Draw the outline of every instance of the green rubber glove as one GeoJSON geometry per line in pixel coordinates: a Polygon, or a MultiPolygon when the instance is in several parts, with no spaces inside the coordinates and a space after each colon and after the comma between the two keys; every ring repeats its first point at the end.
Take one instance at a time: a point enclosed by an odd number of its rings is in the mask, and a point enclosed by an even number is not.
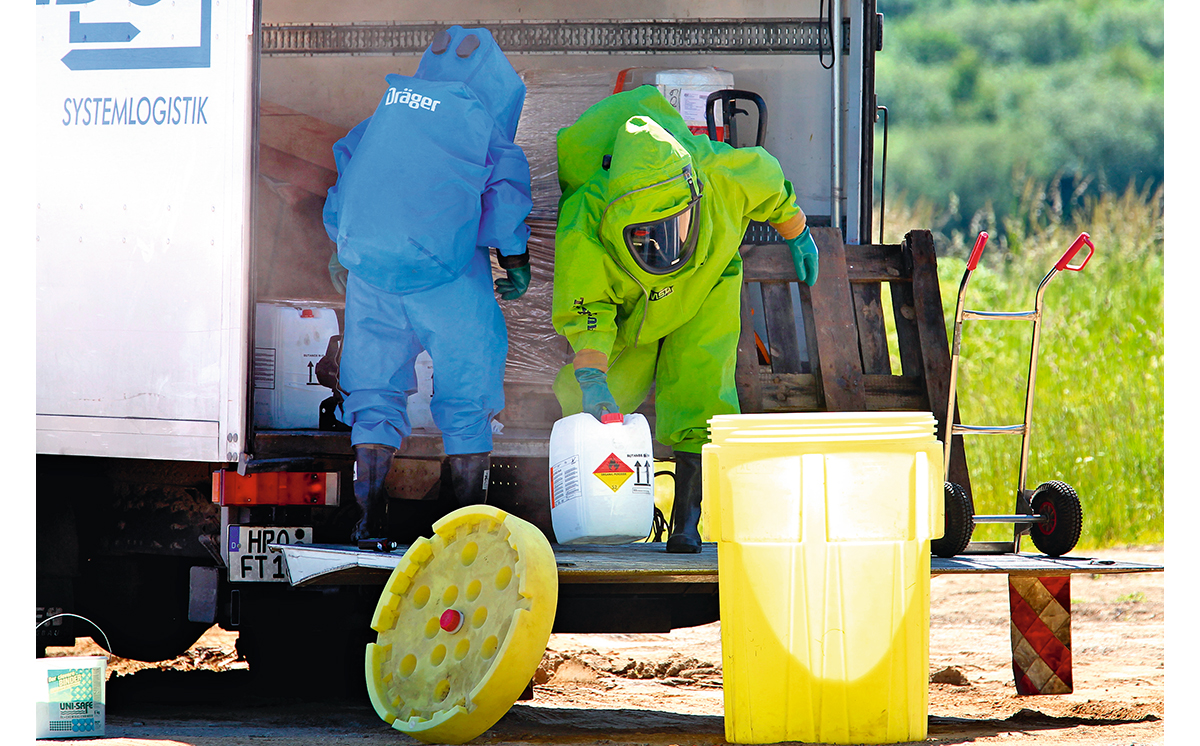
{"type": "Polygon", "coordinates": [[[507,277],[496,280],[495,285],[496,292],[500,293],[500,297],[505,300],[514,300],[520,298],[526,291],[531,281],[531,273],[529,265],[506,269],[507,277]]]}
{"type": "Polygon", "coordinates": [[[618,407],[607,385],[607,377],[605,372],[595,368],[580,368],[573,371],[582,391],[583,411],[592,415],[598,420],[605,414],[619,412],[618,407]]]}
{"type": "Polygon", "coordinates": [[[497,248],[497,260],[501,268],[506,271],[506,278],[502,278],[495,281],[495,290],[503,300],[514,300],[519,298],[526,292],[531,280],[531,271],[529,265],[528,250],[521,255],[506,256],[501,254],[497,248]]]}
{"type": "Polygon", "coordinates": [[[809,229],[805,227],[804,231],[798,236],[786,242],[791,251],[795,269],[799,280],[811,286],[816,282],[818,273],[818,250],[811,236],[809,229]]]}
{"type": "Polygon", "coordinates": [[[328,269],[331,281],[338,294],[345,295],[346,291],[346,283],[348,275],[348,270],[340,264],[336,249],[332,253],[331,257],[328,263],[328,269]]]}

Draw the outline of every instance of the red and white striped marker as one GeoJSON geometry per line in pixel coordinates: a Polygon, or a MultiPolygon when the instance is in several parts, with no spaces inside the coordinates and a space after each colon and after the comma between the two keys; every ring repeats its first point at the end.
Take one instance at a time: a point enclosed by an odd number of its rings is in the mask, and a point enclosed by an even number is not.
{"type": "Polygon", "coordinates": [[[1010,628],[1016,689],[1019,695],[1070,694],[1073,690],[1070,626],[1070,575],[1038,578],[1009,576],[1010,616],[1010,628]]]}

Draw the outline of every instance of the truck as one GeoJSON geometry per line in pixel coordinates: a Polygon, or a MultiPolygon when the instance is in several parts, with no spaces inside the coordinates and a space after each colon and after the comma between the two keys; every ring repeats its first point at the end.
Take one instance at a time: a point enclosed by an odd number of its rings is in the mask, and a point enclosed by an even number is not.
{"type": "MultiPolygon", "coordinates": [[[[150,662],[183,653],[213,623],[239,633],[239,651],[264,682],[288,675],[361,677],[361,647],[378,591],[378,572],[295,584],[279,547],[347,546],[353,454],[334,393],[315,372],[337,345],[342,300],[327,271],[333,247],[320,222],[325,193],[336,177],[331,145],[375,109],[387,73],[411,74],[436,31],[453,24],[488,27],[527,85],[518,139],[532,166],[532,287],[524,299],[503,305],[510,331],[505,410],[497,417],[490,502],[541,527],[552,540],[548,500],[548,433],[561,412],[549,385],[570,352],[549,321],[557,200],[555,134],[606,95],[639,84],[657,85],[698,132],[708,132],[705,107],[713,90],[750,91],[762,98],[766,112],[732,102],[717,108],[717,137],[739,128],[745,145],[761,144],[778,158],[822,247],[850,255],[873,245],[878,107],[874,71],[884,23],[874,0],[766,0],[762,2],[582,0],[573,3],[459,0],[438,3],[298,0],[36,0],[36,117],[36,587],[38,652],[102,630],[113,654],[150,662]],[[329,644],[299,647],[318,635],[329,644]]],[[[818,302],[783,275],[782,240],[765,225],[751,225],[744,254],[758,257],[759,275],[747,274],[739,383],[748,409],[836,409],[839,396],[865,396],[863,407],[928,409],[936,399],[922,387],[932,361],[904,358],[904,376],[858,364],[858,379],[844,377],[810,354],[826,331],[812,317],[818,302]]],[[[559,563],[576,581],[564,584],[554,629],[565,632],[662,631],[717,619],[714,552],[668,562],[646,552],[649,544],[559,563]]],[[[432,422],[421,422],[406,442],[389,477],[391,536],[410,542],[450,509],[441,442],[432,422]]],[[[915,272],[897,253],[877,260],[884,280],[915,272]]],[[[430,384],[428,370],[409,403],[417,413],[430,384]]],[[[902,322],[912,320],[913,300],[892,300],[902,322]]],[[[870,291],[853,302],[871,309],[870,291]]]]}

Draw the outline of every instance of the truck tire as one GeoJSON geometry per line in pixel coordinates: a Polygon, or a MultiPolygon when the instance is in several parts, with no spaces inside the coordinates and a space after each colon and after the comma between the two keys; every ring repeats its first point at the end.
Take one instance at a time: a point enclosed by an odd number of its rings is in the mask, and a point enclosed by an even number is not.
{"type": "MultiPolygon", "coordinates": [[[[109,652],[116,656],[147,662],[169,660],[182,654],[208,629],[208,624],[188,621],[189,570],[194,561],[187,558],[146,555],[96,556],[83,564],[81,581],[76,591],[80,613],[101,628],[112,646],[109,652]]],[[[87,635],[88,625],[79,625],[76,634],[87,635]]],[[[93,631],[92,637],[98,644],[103,645],[101,636],[93,631]]]]}
{"type": "Polygon", "coordinates": [[[376,634],[370,629],[371,618],[381,590],[375,586],[340,586],[321,589],[302,589],[280,586],[269,588],[247,588],[240,591],[240,623],[235,627],[226,627],[238,631],[237,649],[239,657],[248,663],[249,677],[253,690],[267,696],[276,695],[302,700],[366,699],[367,693],[364,671],[364,657],[367,643],[374,640],[376,634]]]}

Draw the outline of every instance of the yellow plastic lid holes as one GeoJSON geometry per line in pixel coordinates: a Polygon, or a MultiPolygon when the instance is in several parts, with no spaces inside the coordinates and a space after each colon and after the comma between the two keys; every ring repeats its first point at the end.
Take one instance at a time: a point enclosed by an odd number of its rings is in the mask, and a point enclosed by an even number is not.
{"type": "Polygon", "coordinates": [[[391,575],[378,602],[371,626],[378,633],[377,642],[367,644],[365,666],[368,694],[377,713],[395,729],[426,742],[462,744],[476,737],[498,722],[527,687],[544,655],[556,612],[558,582],[555,558],[547,538],[533,525],[492,506],[476,505],[457,509],[434,524],[432,539],[420,538],[411,545],[391,575]]]}

